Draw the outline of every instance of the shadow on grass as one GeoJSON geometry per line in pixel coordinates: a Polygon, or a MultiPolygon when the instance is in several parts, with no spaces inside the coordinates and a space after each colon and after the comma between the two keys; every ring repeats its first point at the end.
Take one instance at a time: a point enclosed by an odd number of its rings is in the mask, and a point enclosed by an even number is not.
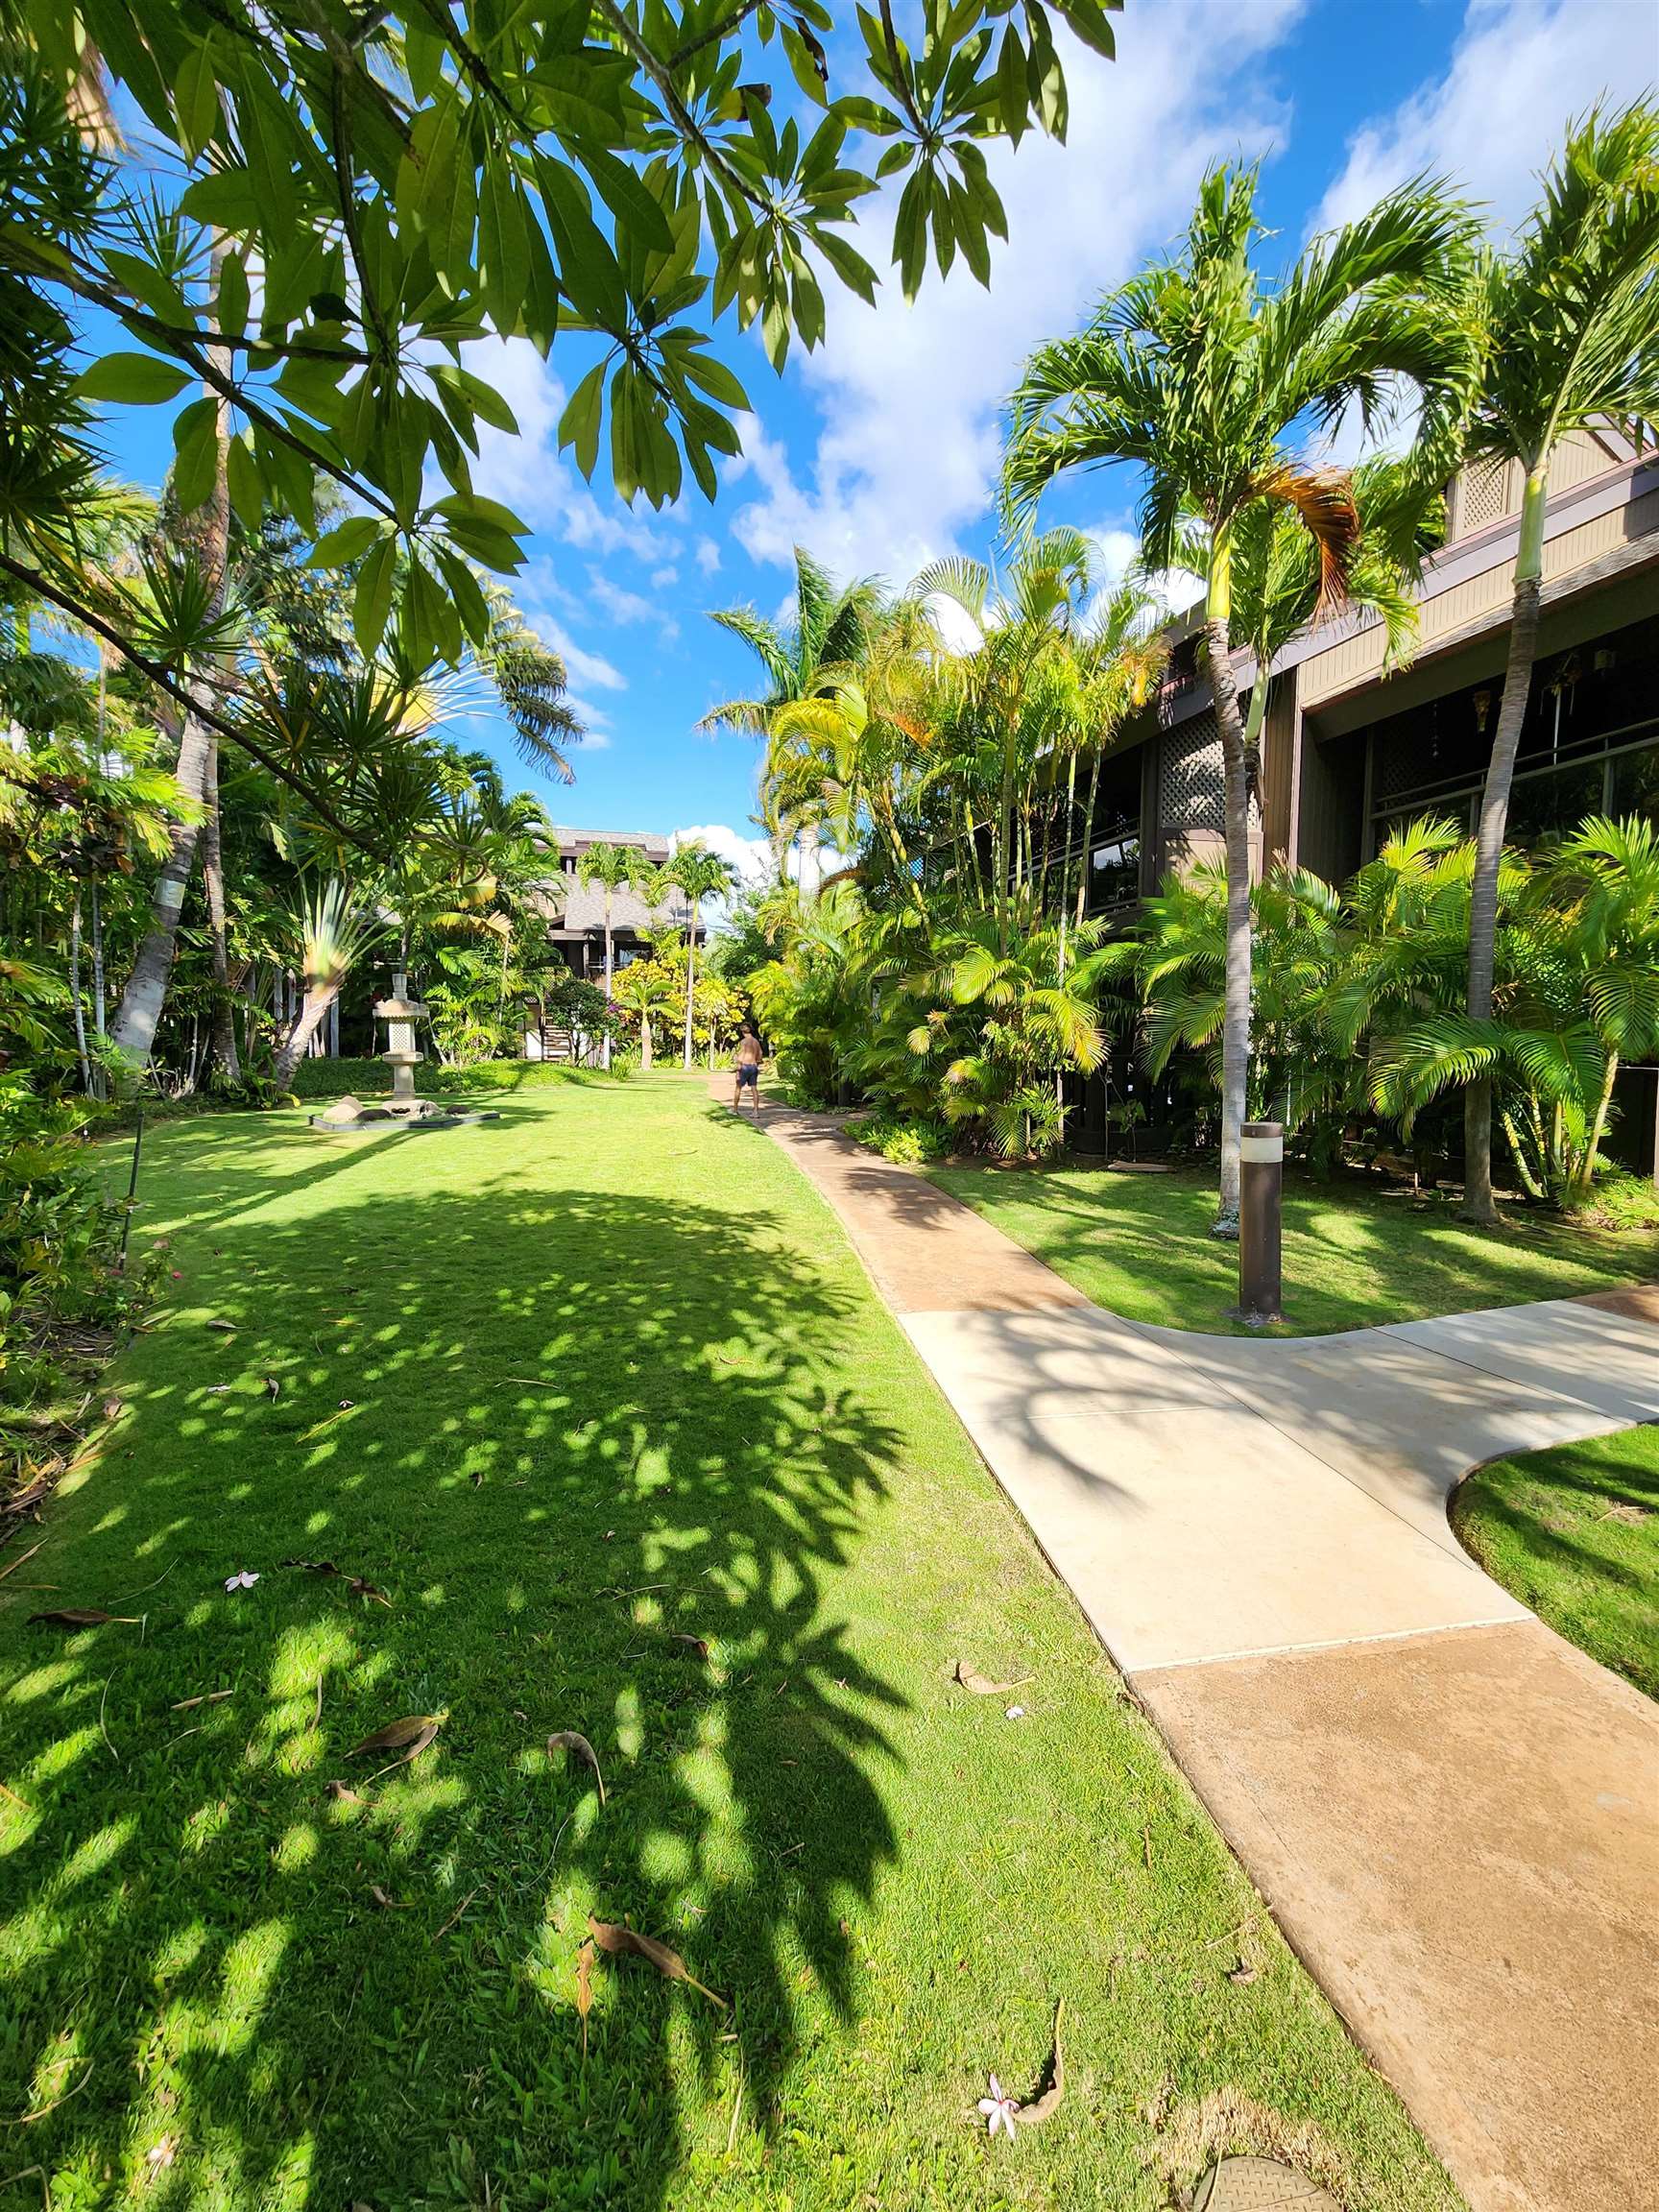
{"type": "Polygon", "coordinates": [[[436,1190],[372,1207],[348,1153],[214,1160],[210,1137],[191,1171],[196,1225],[227,1245],[190,1269],[195,1308],[235,1322],[233,1336],[175,1311],[128,1362],[129,1406],[90,1479],[55,1507],[51,1594],[5,1587],[7,1777],[29,1810],[12,1804],[0,1956],[11,1962],[0,2114],[45,2114],[12,2141],[99,2200],[171,2143],[149,2202],[244,2205],[660,2203],[685,2161],[685,2083],[771,2124],[795,2049],[796,1992],[810,1983],[844,2018],[855,2004],[845,1920],[899,1849],[878,1791],[898,1689],[863,1669],[819,1584],[854,1548],[896,1438],[834,1376],[846,1312],[766,1215],[583,1193],[436,1190]],[[671,1942],[732,2010],[659,1983],[645,1964],[599,1960],[586,2050],[573,2001],[588,1911],[671,1942]],[[348,1749],[390,1719],[445,1714],[436,1746],[390,1774],[348,1749]],[[597,1746],[610,1796],[602,1812],[589,1776],[541,1748],[551,1729],[580,1729],[597,1746]],[[70,1604],[143,1618],[77,1633],[23,1625],[26,1609],[70,1604]],[[388,1608],[281,1560],[332,1560],[390,1594],[388,1608]],[[299,1190],[312,1217],[235,1226],[248,1206],[299,1190]],[[246,1567],[258,1583],[228,1595],[223,1578],[246,1567]]]}
{"type": "MultiPolygon", "coordinates": [[[[1645,1233],[1616,1236],[1532,1217],[1510,1217],[1494,1233],[1458,1223],[1446,1201],[1388,1192],[1347,1180],[1327,1185],[1293,1177],[1286,1182],[1284,1203],[1285,1304],[1289,1334],[1333,1333],[1429,1314],[1565,1295],[1659,1273],[1659,1237],[1645,1233]]],[[[1098,1302],[1124,1316],[1214,1334],[1239,1333],[1224,1316],[1236,1296],[1237,1245],[1220,1244],[1207,1235],[1214,1206],[1214,1177],[1196,1169],[1145,1176],[1070,1166],[1050,1169],[931,1167],[928,1179],[987,1215],[1098,1302]]]]}

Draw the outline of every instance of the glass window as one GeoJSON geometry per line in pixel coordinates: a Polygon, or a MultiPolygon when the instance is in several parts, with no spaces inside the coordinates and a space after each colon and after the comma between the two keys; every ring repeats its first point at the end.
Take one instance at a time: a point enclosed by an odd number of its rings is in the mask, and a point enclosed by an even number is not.
{"type": "Polygon", "coordinates": [[[1634,813],[1645,817],[1659,827],[1659,745],[1616,758],[1612,764],[1611,812],[1617,817],[1634,813]]]}
{"type": "Polygon", "coordinates": [[[1585,818],[1602,810],[1605,767],[1599,761],[1554,773],[1522,777],[1512,787],[1505,838],[1513,845],[1529,848],[1555,841],[1575,831],[1585,818]]]}
{"type": "Polygon", "coordinates": [[[1138,835],[1123,835],[1095,847],[1090,857],[1090,881],[1088,904],[1091,911],[1106,910],[1139,898],[1141,867],[1141,843],[1138,835]]]}

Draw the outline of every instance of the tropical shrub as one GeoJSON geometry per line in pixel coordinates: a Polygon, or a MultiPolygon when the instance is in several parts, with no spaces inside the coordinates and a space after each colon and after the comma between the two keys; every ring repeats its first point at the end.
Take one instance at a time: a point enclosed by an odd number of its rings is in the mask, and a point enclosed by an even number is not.
{"type": "Polygon", "coordinates": [[[943,1121],[923,1117],[902,1117],[883,1114],[849,1124],[849,1132],[857,1142],[882,1154],[886,1159],[900,1165],[919,1166],[949,1157],[954,1146],[950,1127],[943,1121]]]}
{"type": "MultiPolygon", "coordinates": [[[[1315,1166],[1328,1166],[1376,1121],[1412,1144],[1422,1117],[1477,1072],[1490,1075],[1516,1178],[1529,1197],[1584,1205],[1600,1171],[1619,1066],[1659,1052],[1659,839],[1647,822],[1593,820],[1544,855],[1506,854],[1501,878],[1494,1016],[1477,1023],[1463,1012],[1474,844],[1448,821],[1421,820],[1398,831],[1339,893],[1308,871],[1274,870],[1253,888],[1253,1035],[1246,1098],[1252,1115],[1279,1118],[1315,1166]]],[[[1099,978],[1134,983],[1142,1004],[1130,1018],[1144,1063],[1157,1075],[1180,1053],[1194,1054],[1218,1085],[1225,966],[1226,884],[1223,871],[1201,867],[1165,883],[1128,937],[1085,962],[1099,978]]]]}
{"type": "Polygon", "coordinates": [[[144,1285],[144,1269],[125,1281],[118,1265],[126,1206],[106,1196],[89,1133],[104,1109],[71,1094],[76,1061],[60,1028],[69,994],[59,979],[35,964],[0,953],[0,1417],[11,1439],[11,1419],[50,1392],[59,1377],[62,1335],[73,1327],[111,1327],[128,1311],[144,1285]]]}

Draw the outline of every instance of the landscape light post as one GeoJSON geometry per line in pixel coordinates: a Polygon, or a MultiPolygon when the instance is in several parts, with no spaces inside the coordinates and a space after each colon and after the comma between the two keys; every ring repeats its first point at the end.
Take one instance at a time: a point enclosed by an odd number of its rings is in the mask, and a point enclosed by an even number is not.
{"type": "Polygon", "coordinates": [[[1238,1257],[1238,1317],[1253,1327],[1281,1321],[1282,1252],[1283,1124],[1271,1121],[1247,1121],[1242,1125],[1240,1151],[1240,1213],[1238,1257]]]}

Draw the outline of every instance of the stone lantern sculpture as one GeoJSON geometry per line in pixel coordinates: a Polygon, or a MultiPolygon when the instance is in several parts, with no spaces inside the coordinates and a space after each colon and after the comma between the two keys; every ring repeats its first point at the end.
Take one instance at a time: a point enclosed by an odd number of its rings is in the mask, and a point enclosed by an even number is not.
{"type": "Polygon", "coordinates": [[[388,1047],[381,1056],[393,1070],[391,1097],[367,1103],[348,1094],[309,1118],[312,1126],[329,1133],[356,1130],[366,1124],[392,1121],[439,1128],[499,1118],[494,1110],[460,1110],[416,1094],[415,1070],[425,1058],[416,1041],[416,1024],[428,1017],[427,1005],[409,997],[407,973],[394,969],[391,996],[373,1004],[373,1016],[388,1025],[388,1047]]]}
{"type": "Polygon", "coordinates": [[[409,997],[406,972],[394,970],[391,997],[374,1004],[373,1015],[388,1025],[388,1048],[381,1056],[392,1069],[392,1093],[386,1106],[390,1113],[415,1118],[433,1109],[417,1095],[414,1071],[424,1058],[416,1042],[416,1022],[427,1019],[428,1006],[409,997]]]}

